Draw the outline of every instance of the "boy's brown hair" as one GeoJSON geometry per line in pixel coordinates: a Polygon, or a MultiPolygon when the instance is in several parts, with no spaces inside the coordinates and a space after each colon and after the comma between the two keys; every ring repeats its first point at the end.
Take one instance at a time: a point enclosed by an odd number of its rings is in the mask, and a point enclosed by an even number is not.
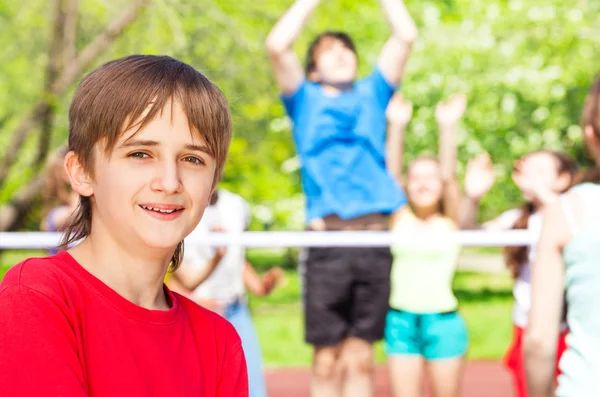
{"type": "MultiPolygon", "coordinates": [[[[582,131],[585,132],[586,127],[591,126],[597,139],[600,139],[600,73],[596,75],[593,83],[588,92],[581,115],[581,123],[582,131]]],[[[585,182],[600,183],[600,164],[596,164],[593,168],[580,175],[577,182],[585,182]]],[[[587,142],[584,136],[583,143],[587,142]]]]}
{"type": "MultiPolygon", "coordinates": [[[[227,100],[218,87],[202,74],[189,65],[167,56],[133,55],[106,63],[86,76],[76,89],[69,111],[69,135],[68,150],[73,151],[90,176],[94,176],[93,148],[97,144],[103,144],[102,151],[109,156],[123,132],[133,127],[140,131],[161,112],[167,103],[177,101],[186,115],[192,131],[203,139],[216,161],[213,188],[221,177],[232,135],[231,117],[227,100]]],[[[92,213],[90,197],[82,197],[64,236],[61,246],[63,248],[89,235],[91,228],[92,213]]],[[[183,257],[183,241],[178,244],[170,268],[175,271],[183,257]]]]}
{"type": "Polygon", "coordinates": [[[345,47],[349,49],[357,56],[358,56],[355,45],[351,37],[347,33],[339,31],[327,31],[320,34],[316,37],[313,40],[310,44],[306,55],[305,68],[306,75],[309,76],[316,68],[317,56],[322,45],[332,40],[341,42],[345,47]]]}

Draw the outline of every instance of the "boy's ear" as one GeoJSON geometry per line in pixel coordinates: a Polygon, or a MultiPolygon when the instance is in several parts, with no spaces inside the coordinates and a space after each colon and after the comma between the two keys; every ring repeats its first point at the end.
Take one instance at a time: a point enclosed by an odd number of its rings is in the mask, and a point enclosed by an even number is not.
{"type": "Polygon", "coordinates": [[[587,140],[593,140],[595,137],[594,131],[592,126],[590,125],[588,125],[584,127],[584,135],[587,140]]]}
{"type": "Polygon", "coordinates": [[[69,151],[65,157],[64,166],[73,190],[82,196],[89,197],[93,195],[93,190],[92,179],[88,172],[87,172],[77,156],[73,151],[69,151]]]}

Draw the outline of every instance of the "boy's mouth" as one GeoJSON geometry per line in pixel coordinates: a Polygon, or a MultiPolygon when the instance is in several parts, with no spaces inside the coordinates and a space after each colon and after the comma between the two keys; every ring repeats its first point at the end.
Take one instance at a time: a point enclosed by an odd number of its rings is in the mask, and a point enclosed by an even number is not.
{"type": "Polygon", "coordinates": [[[158,219],[165,220],[169,220],[176,219],[181,213],[185,208],[179,205],[165,204],[153,204],[139,204],[140,208],[150,215],[158,219]]]}
{"type": "Polygon", "coordinates": [[[149,206],[143,205],[139,205],[144,209],[158,212],[165,213],[172,213],[176,211],[183,209],[184,208],[179,208],[167,209],[156,207],[149,206]]]}

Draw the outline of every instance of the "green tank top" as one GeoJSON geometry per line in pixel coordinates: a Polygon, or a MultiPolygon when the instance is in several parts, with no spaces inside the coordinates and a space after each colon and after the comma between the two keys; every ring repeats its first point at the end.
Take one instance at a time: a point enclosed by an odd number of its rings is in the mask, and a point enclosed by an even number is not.
{"type": "Polygon", "coordinates": [[[452,290],[452,283],[461,246],[453,243],[443,242],[432,244],[424,244],[429,236],[437,233],[441,234],[452,231],[449,224],[442,220],[432,228],[425,231],[419,231],[415,229],[416,219],[413,215],[407,215],[392,228],[395,242],[391,248],[394,258],[391,274],[391,283],[390,306],[395,309],[418,313],[437,313],[455,310],[457,306],[457,300],[452,290]]]}

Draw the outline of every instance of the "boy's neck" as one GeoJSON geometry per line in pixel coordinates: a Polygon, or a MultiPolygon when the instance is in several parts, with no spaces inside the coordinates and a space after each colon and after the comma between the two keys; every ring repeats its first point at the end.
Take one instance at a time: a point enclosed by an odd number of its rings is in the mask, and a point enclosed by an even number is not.
{"type": "Polygon", "coordinates": [[[351,91],[353,88],[354,82],[340,83],[333,83],[321,82],[320,84],[323,90],[326,94],[330,96],[334,96],[339,94],[345,91],[351,91]]]}
{"type": "Polygon", "coordinates": [[[97,236],[88,236],[85,240],[69,251],[81,266],[124,298],[137,305],[150,310],[168,310],[172,305],[164,289],[164,278],[173,253],[164,253],[164,255],[144,249],[134,253],[130,246],[124,246],[109,238],[101,238],[97,236]]]}

